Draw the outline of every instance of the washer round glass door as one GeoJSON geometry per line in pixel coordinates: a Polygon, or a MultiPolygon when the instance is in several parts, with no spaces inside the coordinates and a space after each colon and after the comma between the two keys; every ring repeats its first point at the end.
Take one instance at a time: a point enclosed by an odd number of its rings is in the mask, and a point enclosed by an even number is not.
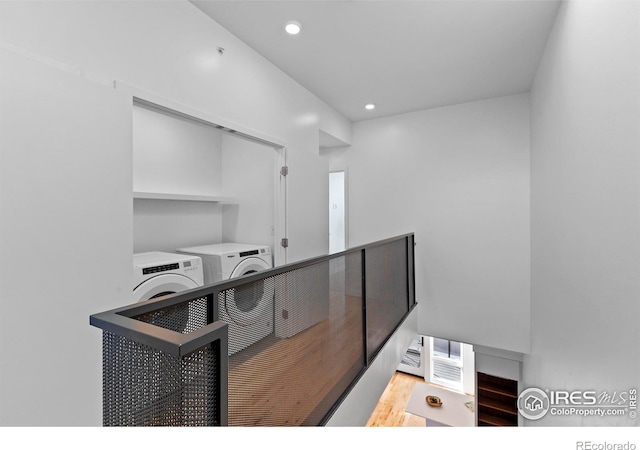
{"type": "MultiPolygon", "coordinates": [[[[225,291],[225,308],[231,319],[236,323],[243,326],[248,326],[254,324],[268,309],[273,308],[274,290],[274,282],[273,279],[260,280],[225,291]]],[[[271,268],[268,263],[259,258],[247,258],[239,263],[230,275],[230,279],[254,273],[271,268]]]]}
{"type": "Polygon", "coordinates": [[[196,282],[189,278],[178,274],[161,274],[144,281],[133,290],[133,301],[137,302],[185,291],[199,286],[196,282]]]}

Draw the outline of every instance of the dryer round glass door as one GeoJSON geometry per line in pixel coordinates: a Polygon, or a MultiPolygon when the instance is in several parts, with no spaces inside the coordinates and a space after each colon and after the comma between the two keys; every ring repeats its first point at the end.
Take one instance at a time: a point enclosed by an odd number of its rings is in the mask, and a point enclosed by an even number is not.
{"type": "Polygon", "coordinates": [[[184,276],[176,274],[161,274],[144,281],[133,290],[133,301],[138,302],[147,300],[188,290],[200,286],[193,280],[184,276]]]}
{"type": "MultiPolygon", "coordinates": [[[[225,291],[225,308],[230,318],[236,323],[243,326],[248,326],[253,324],[269,310],[273,308],[274,302],[274,280],[270,279],[257,281],[225,291]]],[[[258,258],[249,258],[242,261],[233,271],[230,278],[234,278],[254,273],[271,268],[269,264],[258,258]]]]}

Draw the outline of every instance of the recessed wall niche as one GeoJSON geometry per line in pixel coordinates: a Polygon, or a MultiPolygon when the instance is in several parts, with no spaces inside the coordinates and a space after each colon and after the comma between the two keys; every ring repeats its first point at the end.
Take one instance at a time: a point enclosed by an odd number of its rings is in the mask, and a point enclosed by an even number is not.
{"type": "Polygon", "coordinates": [[[134,233],[133,252],[156,251],[173,251],[177,248],[222,242],[237,242],[274,245],[275,177],[278,155],[272,147],[223,131],[214,125],[143,102],[135,102],[133,109],[133,221],[134,233]]]}

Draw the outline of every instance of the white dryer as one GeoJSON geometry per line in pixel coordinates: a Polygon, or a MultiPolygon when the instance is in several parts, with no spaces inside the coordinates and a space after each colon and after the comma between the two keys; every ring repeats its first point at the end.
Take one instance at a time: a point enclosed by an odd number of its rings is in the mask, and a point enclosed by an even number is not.
{"type": "Polygon", "coordinates": [[[133,301],[137,302],[172,294],[203,286],[204,278],[201,259],[197,256],[162,252],[146,252],[133,254],[133,301]]]}
{"type": "MultiPolygon", "coordinates": [[[[228,324],[229,340],[229,355],[233,354],[250,346],[273,333],[274,329],[274,295],[275,289],[273,280],[266,280],[226,291],[224,298],[219,299],[218,306],[219,319],[228,324]]],[[[267,246],[236,243],[222,243],[177,249],[177,252],[200,257],[203,263],[205,285],[246,275],[273,268],[271,247],[267,246]]]]}

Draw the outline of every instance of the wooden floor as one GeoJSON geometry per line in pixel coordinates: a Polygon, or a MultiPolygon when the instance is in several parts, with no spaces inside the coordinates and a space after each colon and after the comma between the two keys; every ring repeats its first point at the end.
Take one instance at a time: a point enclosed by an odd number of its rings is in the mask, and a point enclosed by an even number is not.
{"type": "MultiPolygon", "coordinates": [[[[338,289],[332,289],[326,292],[329,298],[328,317],[288,338],[278,338],[272,335],[231,356],[229,360],[229,426],[286,426],[317,425],[330,407],[358,374],[363,365],[364,345],[362,335],[363,326],[361,298],[346,295],[338,289]]],[[[297,320],[297,314],[290,312],[290,318],[297,320]]]]}
{"type": "Polygon", "coordinates": [[[416,383],[425,383],[423,378],[401,372],[396,372],[387,386],[380,399],[366,426],[369,427],[425,427],[425,419],[405,412],[405,408],[408,402],[409,398],[416,383]]]}

